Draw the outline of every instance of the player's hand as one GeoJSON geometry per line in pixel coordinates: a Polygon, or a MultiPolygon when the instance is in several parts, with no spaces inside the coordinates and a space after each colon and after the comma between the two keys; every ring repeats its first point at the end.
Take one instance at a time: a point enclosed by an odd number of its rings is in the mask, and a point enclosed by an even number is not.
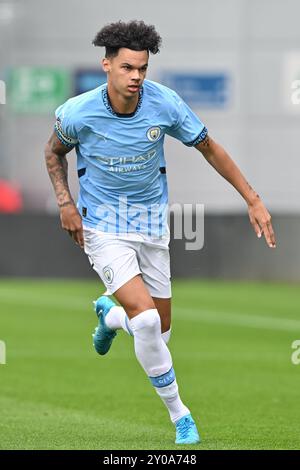
{"type": "Polygon", "coordinates": [[[250,221],[259,239],[263,233],[269,248],[276,248],[276,243],[274,231],[271,222],[271,216],[261,200],[258,198],[255,202],[248,205],[248,210],[250,221]]]}
{"type": "Polygon", "coordinates": [[[80,247],[84,248],[83,228],[82,224],[82,220],[80,215],[75,205],[72,202],[71,204],[64,206],[60,208],[60,213],[61,225],[64,230],[68,231],[69,234],[80,247]]]}

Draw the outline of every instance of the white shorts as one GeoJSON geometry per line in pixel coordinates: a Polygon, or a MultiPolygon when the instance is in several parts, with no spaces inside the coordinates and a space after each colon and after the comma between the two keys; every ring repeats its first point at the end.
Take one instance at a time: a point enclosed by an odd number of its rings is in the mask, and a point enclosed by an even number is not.
{"type": "Polygon", "coordinates": [[[171,298],[171,293],[169,243],[169,234],[161,238],[151,238],[141,234],[125,234],[120,235],[105,233],[89,227],[83,226],[85,251],[88,256],[91,265],[98,274],[106,287],[108,293],[112,294],[123,285],[135,276],[141,274],[151,296],[161,298],[171,298]]]}

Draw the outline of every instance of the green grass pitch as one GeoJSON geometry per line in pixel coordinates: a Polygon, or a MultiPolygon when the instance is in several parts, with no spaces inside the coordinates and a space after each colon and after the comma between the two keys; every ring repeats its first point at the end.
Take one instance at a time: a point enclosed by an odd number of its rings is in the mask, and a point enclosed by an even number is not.
{"type": "Polygon", "coordinates": [[[177,449],[300,449],[300,400],[300,365],[293,365],[291,360],[293,340],[300,339],[300,298],[299,285],[193,281],[174,281],[173,286],[173,328],[170,346],[182,398],[190,408],[202,434],[201,445],[180,447],[174,444],[175,433],[166,410],[135,358],[132,338],[120,330],[108,355],[100,358],[93,350],[91,334],[97,322],[91,303],[104,290],[98,282],[0,280],[0,339],[6,343],[7,363],[0,365],[0,449],[177,449]]]}

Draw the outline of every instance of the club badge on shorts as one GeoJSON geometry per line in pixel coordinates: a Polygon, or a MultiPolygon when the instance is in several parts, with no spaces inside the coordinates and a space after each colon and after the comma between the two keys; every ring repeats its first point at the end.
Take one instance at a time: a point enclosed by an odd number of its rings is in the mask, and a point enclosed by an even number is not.
{"type": "Polygon", "coordinates": [[[149,128],[147,132],[147,138],[152,142],[157,141],[159,138],[161,134],[161,131],[160,127],[156,126],[149,128]]]}
{"type": "Polygon", "coordinates": [[[103,273],[106,280],[108,284],[111,284],[113,280],[114,275],[113,271],[110,267],[107,267],[103,268],[103,273]]]}

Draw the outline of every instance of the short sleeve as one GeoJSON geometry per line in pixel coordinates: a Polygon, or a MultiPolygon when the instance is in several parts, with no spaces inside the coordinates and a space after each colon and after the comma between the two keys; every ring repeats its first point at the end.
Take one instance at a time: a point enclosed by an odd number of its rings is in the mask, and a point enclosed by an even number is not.
{"type": "Polygon", "coordinates": [[[172,94],[173,99],[172,99],[174,122],[172,126],[166,131],[167,134],[179,140],[186,145],[191,147],[196,145],[205,139],[208,133],[207,129],[198,117],[184,101],[173,91],[172,94]]]}
{"type": "Polygon", "coordinates": [[[57,108],[55,112],[56,120],[54,129],[57,136],[62,143],[66,146],[70,148],[74,147],[78,143],[78,139],[77,134],[75,122],[75,115],[70,106],[68,101],[57,108]]]}

